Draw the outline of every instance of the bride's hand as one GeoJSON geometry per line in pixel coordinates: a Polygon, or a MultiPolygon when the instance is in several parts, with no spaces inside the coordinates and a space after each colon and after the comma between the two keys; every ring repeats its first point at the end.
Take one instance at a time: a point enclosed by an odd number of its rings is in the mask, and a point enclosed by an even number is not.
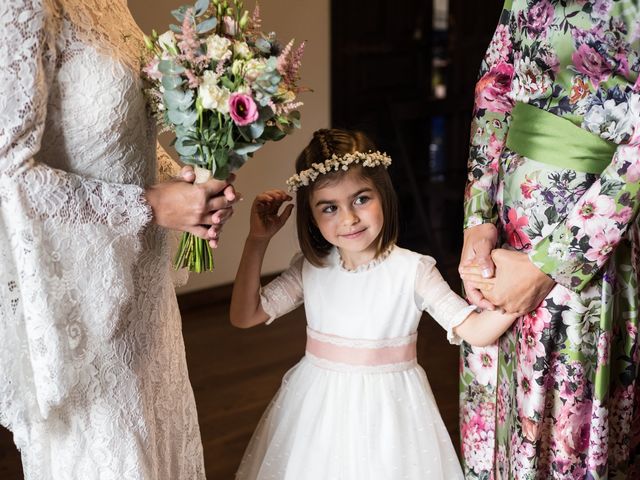
{"type": "MultiPolygon", "coordinates": [[[[491,251],[495,248],[497,241],[497,229],[492,223],[487,223],[468,228],[464,232],[464,242],[459,267],[459,272],[462,276],[467,269],[475,269],[481,272],[480,279],[488,279],[494,276],[495,268],[491,255],[491,251]]],[[[463,278],[465,292],[470,302],[483,309],[495,310],[495,306],[483,294],[481,290],[481,282],[476,282],[463,278]]]]}
{"type": "Polygon", "coordinates": [[[216,246],[219,234],[223,224],[232,215],[232,206],[240,197],[231,184],[234,179],[233,175],[226,181],[222,181],[213,179],[201,184],[193,184],[195,175],[190,167],[184,167],[178,178],[151,186],[145,192],[145,197],[153,212],[155,223],[163,227],[188,232],[201,238],[209,240],[212,246],[216,246]]]}

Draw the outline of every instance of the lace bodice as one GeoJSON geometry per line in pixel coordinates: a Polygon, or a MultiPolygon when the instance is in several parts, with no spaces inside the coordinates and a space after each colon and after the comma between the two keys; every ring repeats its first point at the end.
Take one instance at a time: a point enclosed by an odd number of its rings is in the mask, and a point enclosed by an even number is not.
{"type": "Polygon", "coordinates": [[[395,338],[403,338],[415,334],[422,311],[427,311],[446,331],[450,342],[459,344],[462,340],[453,333],[453,328],[461,323],[475,307],[469,305],[449,287],[435,266],[436,262],[432,257],[424,256],[395,246],[388,254],[355,271],[348,271],[343,268],[338,252],[332,251],[324,268],[312,267],[300,253],[294,256],[288,269],[261,290],[261,305],[269,317],[268,324],[304,303],[310,327],[326,334],[367,341],[372,340],[383,342],[395,338]]]}
{"type": "Polygon", "coordinates": [[[16,444],[22,449],[26,478],[123,478],[123,471],[136,478],[199,478],[203,477],[200,441],[191,390],[188,383],[179,319],[171,277],[169,246],[165,233],[151,224],[151,211],[143,198],[143,188],[156,180],[158,170],[165,177],[178,169],[164,152],[157,156],[154,124],[146,109],[139,72],[142,37],[123,0],[4,0],[0,5],[0,196],[0,338],[4,339],[0,355],[0,421],[13,431],[16,444]],[[69,429],[60,431],[60,421],[69,429]]]}

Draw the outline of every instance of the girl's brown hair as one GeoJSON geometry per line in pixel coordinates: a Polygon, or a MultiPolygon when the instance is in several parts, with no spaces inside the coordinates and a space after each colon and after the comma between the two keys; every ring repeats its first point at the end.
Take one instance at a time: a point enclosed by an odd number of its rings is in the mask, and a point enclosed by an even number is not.
{"type": "MultiPolygon", "coordinates": [[[[299,188],[296,193],[296,221],[299,244],[303,254],[310,263],[320,267],[324,265],[323,260],[333,247],[321,234],[315,223],[310,206],[310,198],[314,189],[329,182],[336,181],[347,172],[340,170],[320,175],[316,181],[299,188]]],[[[322,129],[315,132],[311,141],[298,157],[295,164],[296,174],[311,167],[313,163],[321,163],[335,154],[339,156],[356,152],[367,152],[377,150],[372,141],[362,132],[337,129],[322,129]]],[[[389,174],[384,166],[370,167],[363,167],[359,165],[352,165],[349,170],[356,169],[361,177],[369,182],[378,192],[381,198],[384,222],[378,241],[376,257],[397,241],[398,229],[397,198],[389,174]]]]}

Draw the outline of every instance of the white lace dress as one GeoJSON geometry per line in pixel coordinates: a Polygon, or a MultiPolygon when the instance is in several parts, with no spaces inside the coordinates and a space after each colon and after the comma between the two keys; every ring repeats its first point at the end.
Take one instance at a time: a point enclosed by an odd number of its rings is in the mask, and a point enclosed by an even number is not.
{"type": "Polygon", "coordinates": [[[290,268],[263,289],[261,295],[262,304],[271,321],[304,303],[308,326],[306,355],[284,377],[281,388],[262,418],[247,449],[237,474],[239,480],[271,479],[284,480],[451,480],[463,478],[459,462],[438,410],[424,370],[417,364],[415,346],[418,325],[422,312],[426,310],[446,329],[451,342],[460,343],[451,330],[463,321],[474,308],[453,292],[437,270],[433,259],[395,246],[388,255],[354,271],[344,270],[336,249],[330,254],[326,268],[316,268],[298,255],[292,262],[290,268]]]}
{"type": "MultiPolygon", "coordinates": [[[[99,479],[204,479],[201,441],[193,396],[187,373],[180,319],[171,274],[169,245],[165,233],[151,224],[151,211],[142,199],[143,187],[156,181],[156,144],[153,123],[146,112],[139,72],[141,34],[123,0],[1,0],[0,11],[0,271],[0,422],[13,432],[28,480],[99,479]]],[[[169,173],[176,166],[163,156],[159,168],[169,173]]]]}

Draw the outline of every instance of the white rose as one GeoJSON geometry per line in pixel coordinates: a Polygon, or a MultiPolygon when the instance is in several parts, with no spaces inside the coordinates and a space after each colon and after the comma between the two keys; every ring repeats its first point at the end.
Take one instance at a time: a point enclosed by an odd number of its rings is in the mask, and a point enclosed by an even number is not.
{"type": "Polygon", "coordinates": [[[204,74],[202,83],[198,89],[198,96],[202,104],[203,108],[225,114],[229,112],[228,100],[229,102],[230,93],[228,89],[217,85],[217,79],[213,73],[208,71],[204,74]]]}
{"type": "Polygon", "coordinates": [[[230,44],[231,46],[231,41],[225,37],[223,37],[216,35],[212,35],[207,38],[206,42],[207,54],[210,58],[216,61],[220,60],[229,50],[230,44]]]}
{"type": "Polygon", "coordinates": [[[265,69],[265,64],[264,60],[255,59],[251,59],[246,63],[245,70],[245,76],[249,81],[254,81],[262,74],[265,69]]]}
{"type": "Polygon", "coordinates": [[[158,37],[158,43],[164,52],[176,52],[176,44],[177,44],[175,35],[173,31],[169,30],[164,33],[158,37]]]}
{"type": "Polygon", "coordinates": [[[245,42],[235,42],[234,45],[234,52],[236,56],[238,56],[243,59],[249,59],[252,55],[251,51],[247,43],[245,42]]]}

